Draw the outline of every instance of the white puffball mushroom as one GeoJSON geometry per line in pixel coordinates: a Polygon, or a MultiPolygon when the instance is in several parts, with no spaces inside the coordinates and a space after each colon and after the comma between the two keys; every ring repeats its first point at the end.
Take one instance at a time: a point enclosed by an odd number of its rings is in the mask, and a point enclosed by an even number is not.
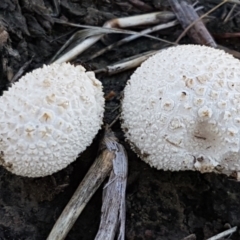
{"type": "Polygon", "coordinates": [[[204,46],[194,45],[182,45],[171,47],[158,53],[147,60],[133,73],[124,90],[124,98],[122,104],[122,128],[128,141],[139,156],[146,162],[158,169],[175,171],[184,170],[198,170],[202,172],[210,172],[214,171],[224,173],[228,175],[235,171],[240,171],[240,73],[240,61],[224,51],[204,46]]]}
{"type": "Polygon", "coordinates": [[[101,82],[96,79],[93,72],[86,72],[82,66],[74,66],[67,63],[44,66],[25,75],[0,97],[0,106],[1,110],[0,119],[0,150],[1,154],[0,163],[4,167],[11,172],[18,175],[30,177],[42,177],[58,171],[64,168],[76,159],[80,153],[86,149],[91,143],[101,126],[104,109],[104,100],[101,82]]]}

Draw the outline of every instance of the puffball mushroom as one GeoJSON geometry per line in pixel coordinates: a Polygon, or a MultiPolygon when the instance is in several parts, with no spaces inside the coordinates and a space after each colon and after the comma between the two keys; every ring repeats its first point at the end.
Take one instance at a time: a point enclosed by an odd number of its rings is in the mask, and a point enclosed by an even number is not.
{"type": "Polygon", "coordinates": [[[67,63],[61,64],[54,64],[35,70],[25,75],[0,97],[0,106],[1,110],[0,119],[0,149],[1,155],[0,164],[13,173],[18,175],[30,177],[40,177],[52,174],[64,168],[76,159],[80,153],[86,149],[91,143],[101,126],[104,109],[104,100],[101,82],[96,79],[93,72],[86,72],[82,66],[74,66],[67,63]]]}
{"type": "Polygon", "coordinates": [[[144,161],[159,169],[175,171],[184,170],[198,170],[202,172],[209,172],[214,171],[229,174],[235,171],[240,171],[240,147],[239,143],[240,133],[240,61],[223,51],[204,46],[192,45],[181,45],[175,47],[171,47],[151,57],[138,68],[131,77],[124,91],[124,98],[122,104],[122,127],[128,140],[133,148],[144,161]]]}

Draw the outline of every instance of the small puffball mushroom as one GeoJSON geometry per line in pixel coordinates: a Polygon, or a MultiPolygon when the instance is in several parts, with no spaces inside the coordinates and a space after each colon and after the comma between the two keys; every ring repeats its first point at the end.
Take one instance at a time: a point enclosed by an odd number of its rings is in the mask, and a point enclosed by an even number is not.
{"type": "Polygon", "coordinates": [[[223,51],[204,46],[192,45],[180,45],[182,46],[171,47],[151,57],[138,68],[131,77],[124,91],[124,98],[122,104],[122,127],[128,140],[132,147],[143,160],[158,169],[175,171],[182,170],[198,170],[202,172],[210,172],[214,171],[229,174],[235,171],[240,171],[240,65],[240,61],[223,51]]]}
{"type": "Polygon", "coordinates": [[[86,72],[82,66],[74,66],[67,63],[61,64],[53,64],[33,71],[25,75],[0,97],[0,106],[1,110],[0,119],[0,151],[1,153],[0,164],[13,173],[18,175],[30,177],[40,177],[52,174],[64,168],[76,159],[80,153],[86,149],[91,143],[101,126],[104,109],[104,100],[101,82],[96,79],[93,72],[86,72]]]}

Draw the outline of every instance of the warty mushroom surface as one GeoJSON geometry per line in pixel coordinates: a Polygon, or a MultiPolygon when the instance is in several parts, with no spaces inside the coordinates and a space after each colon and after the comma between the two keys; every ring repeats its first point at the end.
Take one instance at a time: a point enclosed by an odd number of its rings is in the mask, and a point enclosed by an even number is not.
{"type": "Polygon", "coordinates": [[[235,171],[240,171],[240,131],[240,61],[224,51],[200,45],[180,45],[175,47],[171,47],[160,52],[146,60],[133,74],[125,87],[122,105],[122,128],[134,151],[146,162],[158,169],[175,171],[184,170],[198,170],[202,172],[218,172],[229,174],[235,171]]]}
{"type": "Polygon", "coordinates": [[[74,66],[67,63],[44,66],[25,75],[0,97],[0,106],[1,110],[0,119],[0,149],[1,153],[0,164],[13,173],[18,175],[32,177],[40,177],[52,174],[64,168],[76,159],[80,153],[86,149],[91,143],[101,126],[104,109],[104,100],[101,82],[96,79],[93,72],[86,72],[82,66],[74,66]]]}

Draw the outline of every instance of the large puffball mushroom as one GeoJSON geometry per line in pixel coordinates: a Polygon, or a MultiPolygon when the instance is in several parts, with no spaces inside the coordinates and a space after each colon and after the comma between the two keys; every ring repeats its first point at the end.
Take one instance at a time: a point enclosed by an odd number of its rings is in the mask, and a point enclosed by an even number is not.
{"type": "Polygon", "coordinates": [[[0,164],[13,173],[18,175],[32,177],[39,177],[49,175],[64,168],[78,157],[78,154],[85,150],[91,143],[101,126],[104,109],[104,100],[101,82],[96,79],[93,72],[86,72],[82,66],[73,66],[64,62],[63,64],[53,64],[33,71],[24,76],[0,97],[0,151],[1,153],[0,164]]]}
{"type": "Polygon", "coordinates": [[[214,171],[229,174],[235,171],[240,171],[240,90],[240,61],[223,51],[204,46],[192,45],[181,45],[164,50],[151,57],[138,68],[131,77],[124,91],[124,98],[122,104],[122,127],[128,140],[132,147],[143,160],[158,169],[175,171],[184,170],[198,170],[202,172],[209,172],[214,171]]]}

